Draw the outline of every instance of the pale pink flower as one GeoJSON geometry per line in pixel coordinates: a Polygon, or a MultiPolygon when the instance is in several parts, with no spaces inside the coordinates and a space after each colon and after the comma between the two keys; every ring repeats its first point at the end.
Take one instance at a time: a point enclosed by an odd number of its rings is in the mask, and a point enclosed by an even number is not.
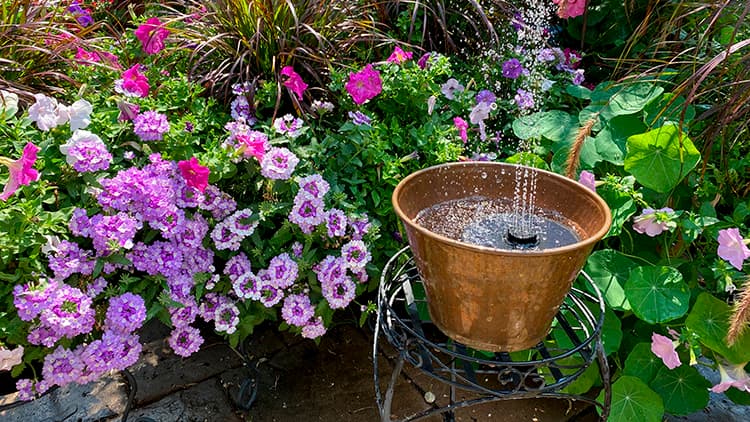
{"type": "Polygon", "coordinates": [[[400,64],[405,62],[408,60],[412,59],[413,53],[411,52],[406,52],[396,45],[392,54],[388,57],[387,62],[391,63],[400,64]]]}
{"type": "Polygon", "coordinates": [[[352,97],[354,102],[359,105],[376,96],[382,91],[382,83],[379,71],[373,69],[372,65],[369,64],[359,72],[349,74],[349,79],[345,86],[345,88],[352,97]]]}
{"type": "Polygon", "coordinates": [[[735,365],[727,365],[729,366],[719,365],[719,370],[721,377],[720,383],[712,387],[710,390],[716,393],[721,393],[727,391],[730,387],[734,387],[742,391],[750,392],[750,377],[743,367],[748,363],[746,362],[735,365]]]}
{"type": "Polygon", "coordinates": [[[14,161],[0,156],[0,164],[4,164],[9,168],[10,174],[8,180],[0,197],[0,200],[6,201],[21,185],[27,185],[39,179],[39,172],[33,168],[39,148],[29,141],[24,148],[21,158],[14,161]]]}
{"type": "Polygon", "coordinates": [[[553,3],[558,5],[558,9],[557,13],[560,18],[565,19],[580,16],[584,13],[586,6],[586,0],[553,0],[553,3]]]}
{"type": "Polygon", "coordinates": [[[149,19],[135,30],[136,37],[141,41],[143,50],[148,54],[156,54],[165,48],[164,41],[170,33],[170,32],[167,28],[163,27],[159,19],[154,17],[149,19]]]}
{"type": "Polygon", "coordinates": [[[282,76],[286,76],[286,78],[283,82],[284,86],[288,88],[293,91],[299,100],[302,100],[304,91],[307,89],[308,85],[302,79],[300,75],[295,72],[292,66],[285,66],[280,73],[282,76]]]}
{"type": "Polygon", "coordinates": [[[73,132],[79,129],[86,128],[91,122],[90,116],[93,110],[92,104],[84,99],[79,99],[69,106],[64,106],[60,105],[58,108],[59,117],[59,121],[68,121],[70,124],[70,128],[73,132]]]}
{"type": "Polygon", "coordinates": [[[735,268],[741,272],[744,260],[750,257],[750,249],[745,245],[744,240],[740,233],[738,228],[719,230],[718,240],[719,244],[717,251],[718,256],[727,261],[735,268]]]}
{"type": "Polygon", "coordinates": [[[674,341],[667,337],[653,332],[652,337],[651,351],[662,360],[665,365],[671,370],[681,365],[680,359],[675,349],[676,345],[674,341]]]}
{"type": "Polygon", "coordinates": [[[580,173],[579,178],[579,182],[593,191],[596,192],[595,177],[593,173],[592,173],[588,171],[584,170],[580,173]]]}
{"type": "Polygon", "coordinates": [[[30,119],[35,122],[38,128],[43,131],[47,131],[61,124],[59,117],[59,105],[56,99],[47,96],[43,94],[34,94],[36,101],[28,110],[28,114],[30,119]]]}
{"type": "Polygon", "coordinates": [[[645,234],[651,237],[654,237],[662,233],[663,231],[670,230],[676,226],[675,222],[671,220],[669,214],[674,213],[671,208],[666,207],[658,210],[647,208],[643,210],[641,215],[634,217],[633,224],[633,229],[640,234],[645,234]]]}
{"type": "Polygon", "coordinates": [[[21,345],[12,350],[0,347],[0,371],[9,371],[15,366],[21,363],[23,355],[24,349],[21,345]]]}

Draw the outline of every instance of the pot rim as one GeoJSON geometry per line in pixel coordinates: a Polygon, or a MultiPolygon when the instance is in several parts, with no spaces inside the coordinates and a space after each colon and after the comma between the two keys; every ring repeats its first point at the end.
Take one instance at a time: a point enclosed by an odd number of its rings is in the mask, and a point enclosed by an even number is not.
{"type": "Polygon", "coordinates": [[[501,162],[479,161],[469,161],[465,162],[455,162],[435,165],[412,173],[400,181],[394,190],[391,198],[394,210],[403,223],[407,224],[424,235],[448,244],[454,247],[495,255],[508,256],[542,256],[564,254],[594,245],[606,235],[610,228],[612,221],[611,210],[605,201],[596,193],[579,182],[559,174],[550,171],[522,165],[501,162]],[[569,245],[541,250],[509,250],[493,248],[459,241],[433,232],[416,223],[414,219],[408,217],[401,208],[397,199],[401,191],[408,182],[427,172],[437,171],[443,168],[473,166],[477,165],[522,168],[527,168],[531,170],[573,185],[595,201],[605,216],[605,222],[599,230],[585,239],[569,245]]]}

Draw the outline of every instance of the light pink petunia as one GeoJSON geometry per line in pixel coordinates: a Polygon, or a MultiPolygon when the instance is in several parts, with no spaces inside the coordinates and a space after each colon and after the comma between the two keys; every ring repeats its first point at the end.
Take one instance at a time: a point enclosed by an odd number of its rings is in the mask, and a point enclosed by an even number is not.
{"type": "Polygon", "coordinates": [[[208,181],[210,170],[206,167],[201,165],[195,157],[191,157],[191,159],[178,162],[179,169],[188,186],[194,187],[203,193],[208,185],[208,181]]]}
{"type": "Polygon", "coordinates": [[[745,362],[740,364],[727,366],[719,365],[719,370],[721,377],[721,382],[710,389],[712,392],[719,393],[727,391],[730,387],[734,387],[742,391],[750,392],[750,375],[743,369],[747,362],[745,362]]]}
{"type": "Polygon", "coordinates": [[[148,54],[156,54],[165,48],[164,41],[170,33],[170,32],[167,28],[163,27],[159,19],[154,17],[149,19],[135,30],[136,37],[141,41],[143,50],[148,54]]]}
{"type": "Polygon", "coordinates": [[[373,69],[372,65],[369,64],[359,72],[349,74],[349,79],[345,86],[345,88],[352,97],[355,103],[360,105],[378,95],[382,90],[382,83],[379,71],[373,69]]]}
{"type": "Polygon", "coordinates": [[[299,100],[302,100],[304,91],[306,90],[308,86],[302,79],[300,75],[295,72],[292,66],[286,66],[281,70],[280,75],[287,77],[283,82],[284,86],[288,88],[293,91],[299,100]]]}
{"type": "Polygon", "coordinates": [[[741,271],[744,260],[750,257],[750,249],[745,245],[744,240],[740,233],[738,228],[732,228],[719,231],[718,239],[719,245],[716,253],[723,259],[729,262],[732,266],[741,271]]]}
{"type": "Polygon", "coordinates": [[[672,340],[665,336],[653,332],[652,337],[651,351],[658,357],[661,358],[663,362],[669,369],[673,369],[681,365],[680,359],[675,349],[676,345],[672,340]]]}
{"type": "Polygon", "coordinates": [[[665,231],[670,230],[676,226],[676,223],[669,219],[668,214],[675,212],[670,208],[666,207],[656,210],[647,207],[643,210],[641,215],[634,217],[633,222],[633,229],[640,234],[645,234],[651,237],[655,237],[665,231]]]}
{"type": "Polygon", "coordinates": [[[21,185],[27,185],[39,179],[39,174],[37,170],[33,168],[39,148],[29,141],[24,148],[21,158],[15,161],[0,156],[0,164],[4,164],[9,168],[10,174],[8,180],[0,197],[0,200],[6,201],[21,185]]]}
{"type": "Polygon", "coordinates": [[[579,182],[593,191],[596,192],[595,177],[593,173],[585,170],[582,170],[579,176],[579,182]]]}
{"type": "Polygon", "coordinates": [[[580,16],[584,13],[586,6],[586,0],[553,0],[553,3],[558,5],[558,9],[557,13],[560,18],[565,19],[580,16]]]}
{"type": "Polygon", "coordinates": [[[23,355],[24,349],[22,346],[19,346],[12,350],[11,350],[0,347],[0,371],[9,371],[15,366],[21,363],[23,355]]]}

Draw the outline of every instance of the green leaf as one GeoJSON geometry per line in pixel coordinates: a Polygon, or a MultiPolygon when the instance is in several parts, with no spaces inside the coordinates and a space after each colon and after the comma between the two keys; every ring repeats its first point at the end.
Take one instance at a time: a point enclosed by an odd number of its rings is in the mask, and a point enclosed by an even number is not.
{"type": "MultiPolygon", "coordinates": [[[[681,96],[677,97],[672,93],[664,93],[659,99],[648,104],[644,110],[644,120],[649,127],[660,126],[669,122],[679,123],[683,118],[682,114],[685,102],[685,98],[681,96]]],[[[695,108],[689,104],[685,110],[683,123],[689,122],[696,116],[695,108]]]]}
{"type": "Polygon", "coordinates": [[[665,409],[669,413],[675,415],[686,415],[700,410],[707,406],[709,399],[709,390],[711,383],[707,380],[693,367],[684,364],[671,370],[665,366],[659,370],[654,378],[648,385],[662,397],[665,409]]]}
{"type": "Polygon", "coordinates": [[[607,305],[613,309],[626,311],[632,309],[625,295],[624,286],[628,279],[631,270],[639,265],[619,252],[611,249],[606,249],[592,253],[589,257],[585,267],[585,271],[591,278],[599,289],[601,290],[607,305]]]}
{"type": "Polygon", "coordinates": [[[653,380],[659,370],[666,367],[661,360],[652,352],[650,343],[637,343],[627,357],[623,371],[623,375],[634,376],[639,378],[644,382],[649,383],[653,380]]]}
{"type": "Polygon", "coordinates": [[[689,171],[693,169],[700,160],[700,154],[691,141],[676,125],[669,124],[642,134],[630,136],[627,142],[627,154],[624,161],[625,170],[631,173],[639,183],[651,189],[661,193],[666,193],[675,187],[689,171]]]}
{"type": "Polygon", "coordinates": [[[633,267],[625,286],[625,294],[634,313],[641,319],[651,324],[667,322],[683,316],[688,311],[690,293],[681,273],[675,268],[664,266],[633,267]]]}
{"type": "Polygon", "coordinates": [[[745,406],[750,405],[750,393],[740,390],[736,388],[731,388],[723,393],[733,402],[737,404],[743,405],[745,406]]]}
{"type": "Polygon", "coordinates": [[[605,185],[601,187],[597,188],[597,192],[607,203],[612,213],[612,223],[609,231],[604,238],[620,235],[623,225],[636,213],[637,209],[633,199],[626,193],[605,185]]]}
{"type": "MultiPolygon", "coordinates": [[[[585,369],[578,377],[561,391],[567,394],[583,394],[589,391],[600,379],[600,375],[597,361],[595,361],[585,369]]],[[[570,365],[574,367],[581,365],[582,359],[576,355],[559,361],[561,365],[570,365]]],[[[561,367],[562,372],[567,375],[574,372],[561,367]]]]}
{"type": "Polygon", "coordinates": [[[619,350],[623,335],[620,320],[613,310],[608,307],[605,307],[605,316],[601,332],[602,332],[602,342],[604,349],[606,355],[610,355],[618,350],[619,350]]]}
{"type": "Polygon", "coordinates": [[[699,295],[685,322],[687,328],[695,332],[699,337],[700,342],[712,350],[718,353],[732,363],[737,364],[750,361],[750,334],[746,333],[739,338],[732,347],[727,346],[725,339],[728,329],[730,316],[732,312],[730,306],[712,295],[704,292],[699,295]]]}
{"type": "MultiPolygon", "coordinates": [[[[612,386],[612,398],[609,418],[607,422],[660,422],[664,413],[664,407],[662,399],[657,393],[650,389],[648,385],[638,378],[630,376],[621,376],[612,386]]],[[[603,402],[604,396],[603,390],[598,397],[598,401],[603,402]]]]}
{"type": "Polygon", "coordinates": [[[576,98],[587,100],[591,98],[592,91],[589,89],[581,85],[568,84],[566,87],[566,92],[570,95],[576,98]]]}
{"type": "Polygon", "coordinates": [[[664,89],[656,85],[648,83],[637,83],[624,86],[613,86],[606,92],[598,92],[595,90],[592,94],[592,102],[602,101],[606,96],[611,95],[606,105],[602,111],[602,117],[608,120],[618,116],[633,114],[641,111],[648,104],[662,95],[664,89]]]}
{"type": "Polygon", "coordinates": [[[542,169],[549,170],[549,166],[547,164],[542,158],[535,154],[528,152],[523,152],[523,151],[513,155],[504,160],[508,163],[515,164],[521,164],[532,167],[542,169]]]}
{"type": "Polygon", "coordinates": [[[512,127],[515,135],[522,139],[528,139],[544,137],[554,142],[559,142],[569,138],[578,130],[578,124],[574,116],[559,110],[552,110],[554,111],[539,112],[520,117],[513,121],[512,127]]]}

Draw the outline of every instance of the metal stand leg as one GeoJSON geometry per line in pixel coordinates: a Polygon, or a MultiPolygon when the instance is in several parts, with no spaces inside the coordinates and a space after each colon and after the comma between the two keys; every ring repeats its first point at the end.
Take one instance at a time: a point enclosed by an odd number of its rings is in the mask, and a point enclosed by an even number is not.
{"type": "Polygon", "coordinates": [[[600,418],[601,421],[606,422],[610,413],[612,391],[611,390],[610,373],[603,345],[600,337],[598,337],[596,343],[596,348],[597,360],[599,368],[599,371],[604,390],[604,399],[602,405],[602,412],[600,418]]]}
{"type": "Polygon", "coordinates": [[[382,409],[381,410],[381,422],[392,422],[390,417],[393,398],[395,387],[404,365],[404,356],[400,353],[395,363],[394,369],[386,391],[382,409]]]}

